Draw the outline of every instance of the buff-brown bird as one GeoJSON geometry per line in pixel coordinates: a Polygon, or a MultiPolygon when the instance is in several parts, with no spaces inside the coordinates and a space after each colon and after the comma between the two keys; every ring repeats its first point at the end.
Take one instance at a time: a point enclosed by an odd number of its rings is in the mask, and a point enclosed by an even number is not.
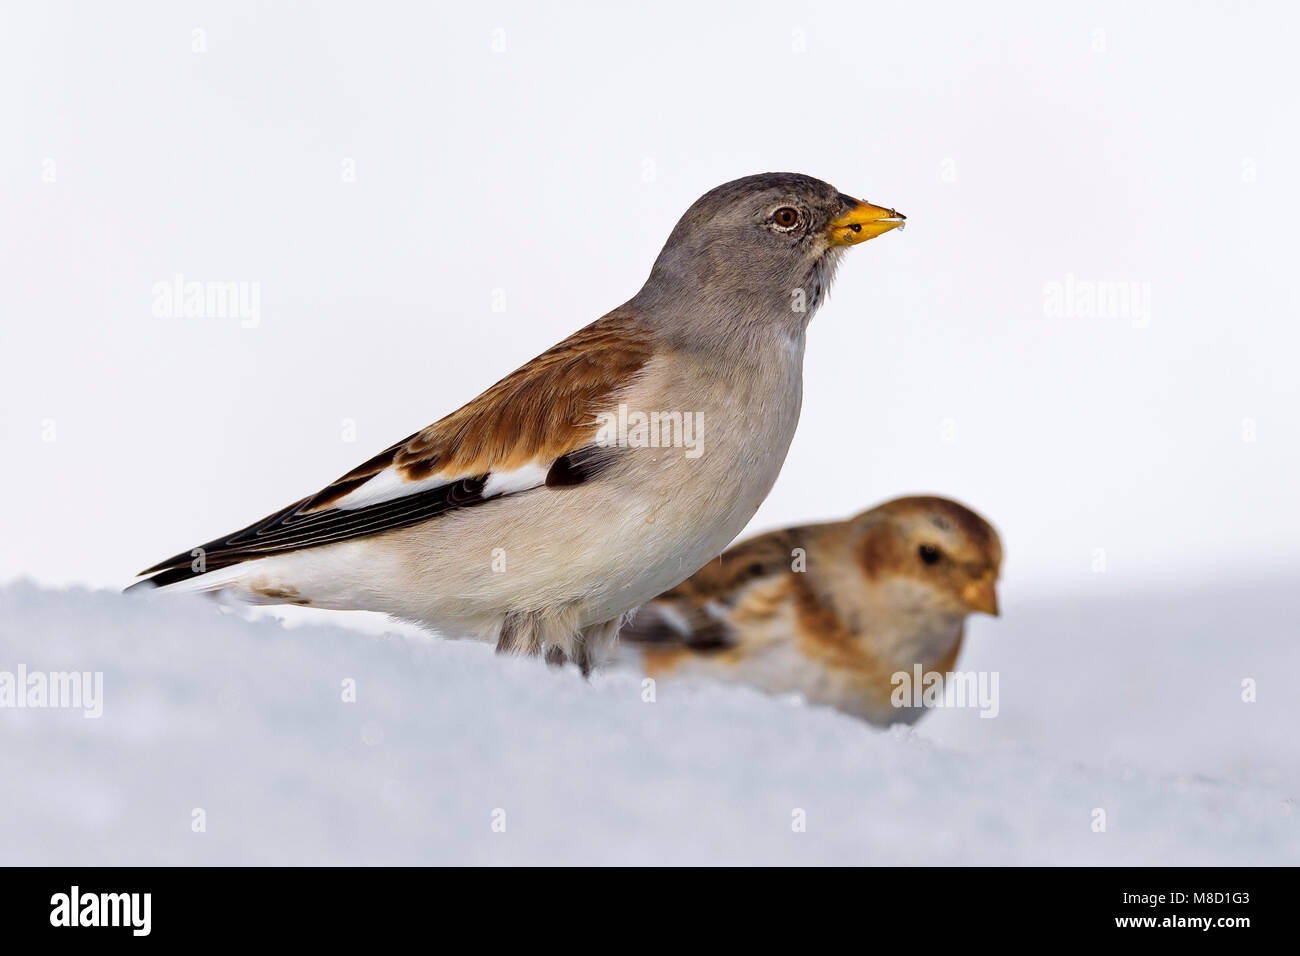
{"type": "Polygon", "coordinates": [[[895,499],[844,521],[781,529],[743,541],[639,610],[623,632],[624,656],[636,657],[648,675],[655,678],[709,679],[748,684],[773,693],[798,693],[811,703],[831,706],[881,725],[915,722],[925,708],[896,705],[897,673],[952,672],[962,643],[966,616],[975,611],[998,615],[997,584],[1002,558],[1001,542],[995,529],[977,513],[949,499],[925,496],[895,499]]]}

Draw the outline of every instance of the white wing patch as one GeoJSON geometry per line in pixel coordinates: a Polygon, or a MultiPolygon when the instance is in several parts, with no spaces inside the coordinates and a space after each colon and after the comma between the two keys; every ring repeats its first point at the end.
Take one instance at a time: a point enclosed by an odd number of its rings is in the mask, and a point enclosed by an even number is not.
{"type": "MultiPolygon", "coordinates": [[[[390,466],[331,505],[334,509],[353,510],[448,485],[464,476],[449,476],[435,475],[415,481],[406,479],[396,467],[390,466]]],[[[531,463],[511,471],[492,472],[488,477],[482,492],[483,499],[530,489],[544,484],[550,466],[531,463]]]]}
{"type": "Polygon", "coordinates": [[[487,498],[527,490],[544,484],[550,467],[550,462],[546,466],[530,463],[512,471],[504,472],[493,472],[486,482],[481,496],[487,498]]]}
{"type": "Polygon", "coordinates": [[[670,629],[682,638],[690,638],[693,634],[693,629],[689,621],[674,607],[666,602],[648,606],[645,610],[653,609],[670,629]]]}
{"type": "Polygon", "coordinates": [[[390,466],[367,481],[328,507],[343,510],[353,510],[449,484],[449,479],[435,475],[425,479],[414,481],[405,479],[396,468],[390,466]]]}
{"type": "Polygon", "coordinates": [[[730,609],[725,605],[715,600],[707,602],[704,606],[704,609],[709,616],[721,622],[726,623],[729,619],[730,609]]]}

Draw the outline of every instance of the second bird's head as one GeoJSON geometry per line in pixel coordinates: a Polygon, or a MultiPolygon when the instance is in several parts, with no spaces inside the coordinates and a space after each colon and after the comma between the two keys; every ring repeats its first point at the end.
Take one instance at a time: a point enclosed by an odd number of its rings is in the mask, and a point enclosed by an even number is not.
{"type": "Polygon", "coordinates": [[[974,511],[950,499],[931,496],[913,496],[895,499],[850,519],[856,530],[855,559],[868,584],[893,614],[961,618],[973,612],[999,615],[997,588],[1003,555],[1000,537],[991,524],[974,511]]]}
{"type": "Polygon", "coordinates": [[[830,283],[843,250],[902,226],[906,218],[895,210],[852,198],[821,180],[795,173],[767,173],[742,178],[712,189],[695,202],[680,219],[663,248],[639,297],[647,304],[701,301],[736,310],[810,315],[820,303],[830,283]]]}

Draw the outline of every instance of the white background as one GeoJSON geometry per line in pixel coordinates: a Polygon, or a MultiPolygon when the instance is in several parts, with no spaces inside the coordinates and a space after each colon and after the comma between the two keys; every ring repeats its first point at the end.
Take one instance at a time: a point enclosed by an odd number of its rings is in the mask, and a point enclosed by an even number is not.
{"type": "Polygon", "coordinates": [[[677,217],[706,188],[754,171],[798,170],[907,213],[910,226],[852,251],[810,333],[803,421],[779,482],[752,528],[843,516],[893,495],[929,490],[960,498],[993,519],[1007,543],[1004,608],[1033,596],[1187,588],[1300,569],[1296,409],[1297,11],[1280,3],[898,4],[694,3],[543,11],[538,4],[6,4],[0,18],[0,401],[4,454],[0,577],[119,587],[145,565],[284,506],[471,398],[495,379],[634,294],[677,217]],[[262,323],[153,316],[152,286],[173,277],[260,282],[262,323]],[[1147,283],[1153,308],[1148,328],[1122,318],[1065,319],[1045,314],[1045,285],[1066,278],[1147,283]],[[506,311],[492,312],[493,289],[505,290],[506,311]],[[1093,573],[1095,548],[1105,549],[1106,573],[1093,573]]]}

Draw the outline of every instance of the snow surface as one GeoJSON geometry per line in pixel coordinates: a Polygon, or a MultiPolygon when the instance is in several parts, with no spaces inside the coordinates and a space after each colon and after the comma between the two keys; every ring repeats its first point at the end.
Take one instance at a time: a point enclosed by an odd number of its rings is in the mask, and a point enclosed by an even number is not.
{"type": "Polygon", "coordinates": [[[339,625],[284,626],[196,599],[140,600],[105,591],[51,591],[21,582],[0,589],[0,669],[104,671],[104,714],[95,721],[77,711],[0,709],[0,864],[673,863],[905,864],[968,863],[1300,863],[1300,813],[1292,812],[1300,785],[1294,626],[1284,584],[1224,595],[1009,608],[1002,620],[977,620],[960,667],[999,670],[1002,709],[995,720],[955,711],[928,715],[915,731],[881,731],[844,715],[740,688],[659,686],[655,703],[643,703],[640,676],[614,671],[585,684],[576,673],[498,656],[481,644],[367,634],[339,625]],[[1240,680],[1258,679],[1258,703],[1240,701],[1240,680]],[[1106,810],[1106,832],[1091,830],[1094,807],[1106,810]],[[342,683],[356,680],[357,702],[342,702],[342,683]],[[194,808],[206,812],[206,832],[190,828],[194,808]],[[793,832],[796,809],[806,813],[806,832],[793,832]],[[492,830],[497,810],[504,810],[505,833],[492,830]]]}

